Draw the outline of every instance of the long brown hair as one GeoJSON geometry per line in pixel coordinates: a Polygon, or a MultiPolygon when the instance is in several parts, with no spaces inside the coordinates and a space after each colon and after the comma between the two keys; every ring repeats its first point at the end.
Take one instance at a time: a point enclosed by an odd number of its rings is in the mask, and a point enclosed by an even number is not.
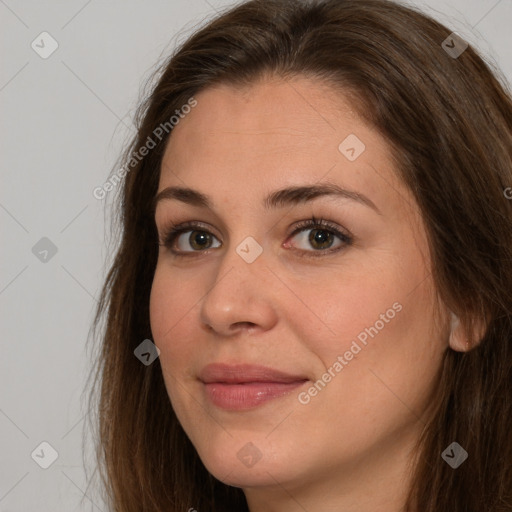
{"type": "Polygon", "coordinates": [[[114,216],[122,237],[102,290],[93,328],[95,335],[103,319],[90,406],[97,425],[97,457],[108,506],[115,512],[180,511],[242,512],[248,510],[243,491],[223,484],[208,473],[172,411],[158,359],[147,367],[133,355],[135,349],[144,339],[153,339],[149,319],[149,298],[159,248],[152,206],[157,189],[163,152],[172,130],[157,138],[154,130],[165,123],[200,91],[216,83],[247,85],[267,74],[283,78],[303,75],[320,80],[352,98],[359,114],[382,134],[395,151],[397,173],[414,194],[428,233],[435,286],[443,303],[459,316],[474,348],[465,354],[446,349],[432,405],[432,414],[419,442],[406,510],[426,512],[512,511],[512,200],[506,199],[512,183],[512,101],[506,81],[469,46],[459,56],[451,54],[443,43],[453,31],[416,10],[387,0],[249,0],[216,17],[184,42],[163,65],[155,86],[137,114],[137,133],[123,158],[124,169],[114,216]],[[454,441],[468,451],[468,460],[455,470],[440,455],[454,441]],[[148,136],[156,143],[142,158],[132,159],[148,141],[148,136]],[[476,336],[475,325],[485,320],[484,335],[476,336]]]}

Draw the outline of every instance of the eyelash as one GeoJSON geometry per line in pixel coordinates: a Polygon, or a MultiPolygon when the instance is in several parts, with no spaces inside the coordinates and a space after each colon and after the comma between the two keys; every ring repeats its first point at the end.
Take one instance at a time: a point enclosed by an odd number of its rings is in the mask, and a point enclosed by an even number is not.
{"type": "MultiPolygon", "coordinates": [[[[320,229],[331,233],[338,237],[343,243],[341,246],[333,249],[307,251],[298,249],[299,251],[309,257],[320,257],[336,253],[353,244],[353,236],[341,230],[333,223],[322,218],[317,219],[313,215],[310,219],[297,223],[294,229],[288,238],[292,238],[297,234],[305,230],[320,229]]],[[[177,225],[172,224],[166,228],[162,236],[162,240],[159,245],[169,248],[172,253],[177,257],[193,257],[204,254],[209,252],[209,249],[201,251],[177,251],[171,247],[179,235],[191,231],[197,231],[207,233],[214,236],[201,222],[190,221],[177,225]]]]}

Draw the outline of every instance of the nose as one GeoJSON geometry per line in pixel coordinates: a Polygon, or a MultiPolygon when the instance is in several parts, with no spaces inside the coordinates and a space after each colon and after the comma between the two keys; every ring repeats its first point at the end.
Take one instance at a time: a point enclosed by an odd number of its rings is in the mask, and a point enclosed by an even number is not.
{"type": "Polygon", "coordinates": [[[263,331],[270,329],[277,323],[276,293],[277,279],[267,266],[268,260],[265,256],[265,251],[250,263],[237,252],[235,247],[229,247],[224,254],[217,267],[211,283],[207,283],[208,289],[200,307],[201,322],[208,329],[221,336],[228,337],[236,335],[242,330],[250,330],[259,329],[263,331]]]}

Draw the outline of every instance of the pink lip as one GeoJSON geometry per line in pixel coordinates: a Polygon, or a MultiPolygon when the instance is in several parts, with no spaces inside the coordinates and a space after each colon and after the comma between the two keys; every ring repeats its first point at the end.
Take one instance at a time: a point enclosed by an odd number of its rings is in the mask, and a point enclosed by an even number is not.
{"type": "Polygon", "coordinates": [[[249,409],[287,394],[308,380],[303,376],[289,374],[263,366],[242,364],[240,365],[210,364],[200,372],[199,379],[204,384],[207,396],[213,404],[224,409],[233,410],[240,410],[249,409]]]}

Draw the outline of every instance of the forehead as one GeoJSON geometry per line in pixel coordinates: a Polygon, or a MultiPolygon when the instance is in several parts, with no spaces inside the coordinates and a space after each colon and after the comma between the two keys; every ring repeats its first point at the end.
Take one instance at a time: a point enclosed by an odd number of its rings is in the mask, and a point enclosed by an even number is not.
{"type": "Polygon", "coordinates": [[[243,190],[262,195],[271,188],[306,182],[312,184],[325,178],[348,188],[355,188],[368,195],[375,195],[377,201],[389,203],[392,195],[398,209],[407,191],[397,180],[394,170],[395,164],[391,150],[383,137],[357,115],[355,105],[346,97],[321,82],[302,77],[292,80],[266,79],[245,87],[223,84],[205,89],[195,96],[197,104],[173,129],[162,163],[159,189],[172,185],[184,185],[203,190],[215,190],[227,194],[243,190]],[[357,159],[350,160],[345,152],[354,147],[357,159]]]}
{"type": "MultiPolygon", "coordinates": [[[[355,128],[362,123],[358,118],[354,108],[345,98],[320,82],[304,78],[295,78],[294,80],[266,79],[244,87],[222,84],[202,90],[196,97],[198,104],[194,109],[172,132],[170,146],[176,146],[184,143],[213,142],[217,140],[236,140],[244,143],[244,151],[250,148],[256,149],[263,144],[270,150],[283,145],[290,145],[308,150],[310,145],[323,143],[326,148],[330,145],[337,149],[336,142],[346,128],[355,128]]],[[[236,151],[237,147],[233,145],[232,150],[236,151]]]]}

